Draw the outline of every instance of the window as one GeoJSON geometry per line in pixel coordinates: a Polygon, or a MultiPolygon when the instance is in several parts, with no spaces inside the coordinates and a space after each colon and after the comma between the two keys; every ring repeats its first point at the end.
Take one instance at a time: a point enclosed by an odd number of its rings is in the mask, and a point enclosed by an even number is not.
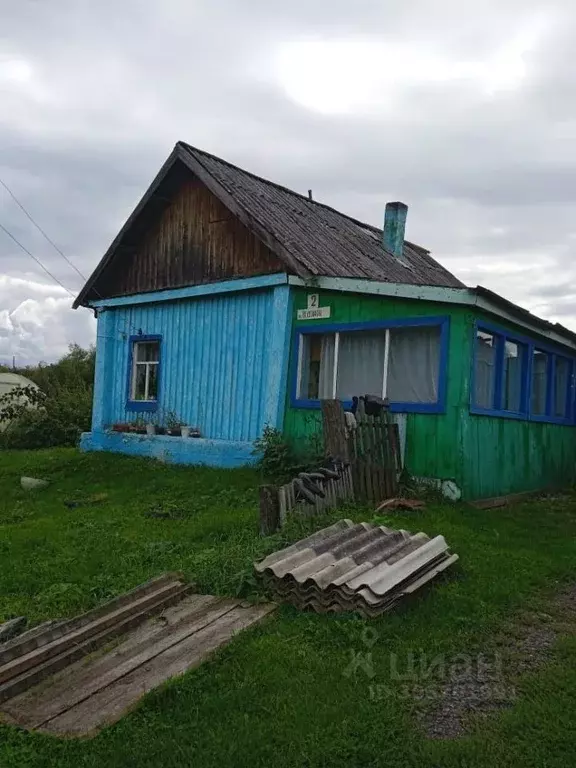
{"type": "Polygon", "coordinates": [[[550,348],[543,348],[527,338],[509,336],[507,331],[489,327],[477,327],[475,331],[475,341],[471,409],[475,413],[567,423],[572,417],[574,361],[550,348]]]}
{"type": "Polygon", "coordinates": [[[571,362],[566,358],[555,355],[554,384],[554,416],[560,418],[566,418],[569,413],[569,396],[571,388],[571,362]]]}
{"type": "Polygon", "coordinates": [[[160,356],[160,339],[155,339],[146,338],[142,340],[132,341],[132,364],[129,395],[129,400],[134,402],[149,403],[156,403],[158,398],[158,391],[160,356]]]}
{"type": "Polygon", "coordinates": [[[502,406],[503,410],[515,413],[519,413],[522,411],[523,373],[526,364],[525,357],[526,350],[525,345],[506,339],[504,343],[503,398],[502,406]]]}
{"type": "Polygon", "coordinates": [[[327,333],[311,332],[307,329],[300,329],[298,350],[299,358],[296,391],[296,400],[310,401],[308,407],[312,407],[316,401],[335,397],[349,403],[354,396],[370,394],[389,398],[392,403],[406,405],[408,410],[438,410],[442,404],[441,381],[442,333],[447,321],[438,318],[429,320],[430,326],[414,320],[391,328],[372,323],[359,326],[341,326],[327,333]]]}
{"type": "Polygon", "coordinates": [[[478,328],[476,335],[475,366],[474,388],[475,394],[474,398],[475,404],[479,407],[488,409],[494,407],[496,359],[496,336],[478,328]]]}
{"type": "Polygon", "coordinates": [[[547,353],[534,347],[532,361],[531,392],[531,414],[538,416],[544,416],[547,412],[548,364],[549,366],[549,357],[547,353]]]}

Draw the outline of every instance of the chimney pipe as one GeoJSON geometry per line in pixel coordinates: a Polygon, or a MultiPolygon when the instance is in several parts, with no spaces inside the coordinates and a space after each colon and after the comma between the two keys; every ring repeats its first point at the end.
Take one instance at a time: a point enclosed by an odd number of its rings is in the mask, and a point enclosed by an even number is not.
{"type": "Polygon", "coordinates": [[[385,249],[401,261],[403,257],[403,246],[404,242],[406,221],[408,208],[406,204],[398,202],[390,202],[386,204],[385,213],[383,235],[383,245],[385,249]]]}

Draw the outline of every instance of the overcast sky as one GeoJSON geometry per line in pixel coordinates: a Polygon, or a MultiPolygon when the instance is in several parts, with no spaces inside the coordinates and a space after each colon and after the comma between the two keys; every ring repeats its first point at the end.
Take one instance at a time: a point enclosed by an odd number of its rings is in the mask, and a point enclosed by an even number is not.
{"type": "MultiPolygon", "coordinates": [[[[391,4],[376,0],[293,0],[289,3],[253,0],[0,0],[0,177],[83,274],[89,275],[177,140],[185,141],[302,192],[312,187],[315,198],[370,223],[381,225],[386,201],[400,199],[409,205],[407,237],[431,250],[435,257],[467,284],[487,286],[540,315],[576,329],[576,72],[573,60],[576,35],[576,6],[569,0],[548,3],[525,0],[485,0],[474,4],[443,0],[391,4]]],[[[0,230],[0,361],[32,362],[58,358],[71,340],[87,346],[94,338],[95,324],[88,310],[71,311],[71,298],[0,230]]],[[[0,221],[75,295],[83,281],[34,228],[6,191],[0,186],[0,221]]]]}

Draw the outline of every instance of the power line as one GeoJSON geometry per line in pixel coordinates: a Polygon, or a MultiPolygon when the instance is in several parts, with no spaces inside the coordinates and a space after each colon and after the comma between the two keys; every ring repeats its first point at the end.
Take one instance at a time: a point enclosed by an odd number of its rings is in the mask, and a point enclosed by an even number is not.
{"type": "Polygon", "coordinates": [[[28,255],[56,282],[74,299],[74,294],[54,275],[44,265],[40,259],[35,256],[2,224],[0,222],[0,228],[28,255]]]}
{"type": "Polygon", "coordinates": [[[74,264],[54,242],[43,229],[35,220],[22,203],[18,199],[6,183],[0,178],[0,183],[6,190],[18,206],[36,228],[51,245],[65,260],[76,272],[86,283],[86,278],[78,268],[74,264]]]}
{"type": "MultiPolygon", "coordinates": [[[[0,177],[0,183],[6,190],[14,201],[40,233],[77,273],[87,283],[87,279],[82,273],[55,243],[35,220],[5,182],[0,177]]],[[[18,245],[40,265],[42,269],[74,298],[76,296],[68,289],[44,266],[42,262],[29,251],[0,223],[0,228],[18,245]]],[[[133,324],[126,320],[128,326],[138,333],[142,332],[133,325],[133,324]]],[[[96,288],[92,286],[92,289],[96,295],[103,299],[104,298],[96,288]]]]}

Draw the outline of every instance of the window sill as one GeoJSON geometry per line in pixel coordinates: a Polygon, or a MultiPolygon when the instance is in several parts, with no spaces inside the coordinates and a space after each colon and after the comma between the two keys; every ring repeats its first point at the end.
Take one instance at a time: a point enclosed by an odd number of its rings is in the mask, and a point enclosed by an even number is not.
{"type": "Polygon", "coordinates": [[[126,404],[126,410],[133,412],[153,412],[158,410],[158,401],[134,401],[128,400],[126,404]]]}
{"type": "Polygon", "coordinates": [[[569,418],[555,418],[544,416],[540,416],[493,410],[474,407],[470,407],[470,414],[478,416],[483,416],[529,422],[544,423],[553,424],[563,426],[574,426],[574,424],[569,418]]]}
{"type": "MultiPolygon", "coordinates": [[[[443,414],[447,411],[442,404],[436,403],[390,403],[390,412],[395,413],[413,413],[436,414],[443,414]]],[[[291,402],[292,407],[301,409],[318,410],[321,408],[321,401],[309,399],[292,399],[291,402]]],[[[352,401],[341,401],[344,409],[350,411],[352,407],[352,401]]]]}

